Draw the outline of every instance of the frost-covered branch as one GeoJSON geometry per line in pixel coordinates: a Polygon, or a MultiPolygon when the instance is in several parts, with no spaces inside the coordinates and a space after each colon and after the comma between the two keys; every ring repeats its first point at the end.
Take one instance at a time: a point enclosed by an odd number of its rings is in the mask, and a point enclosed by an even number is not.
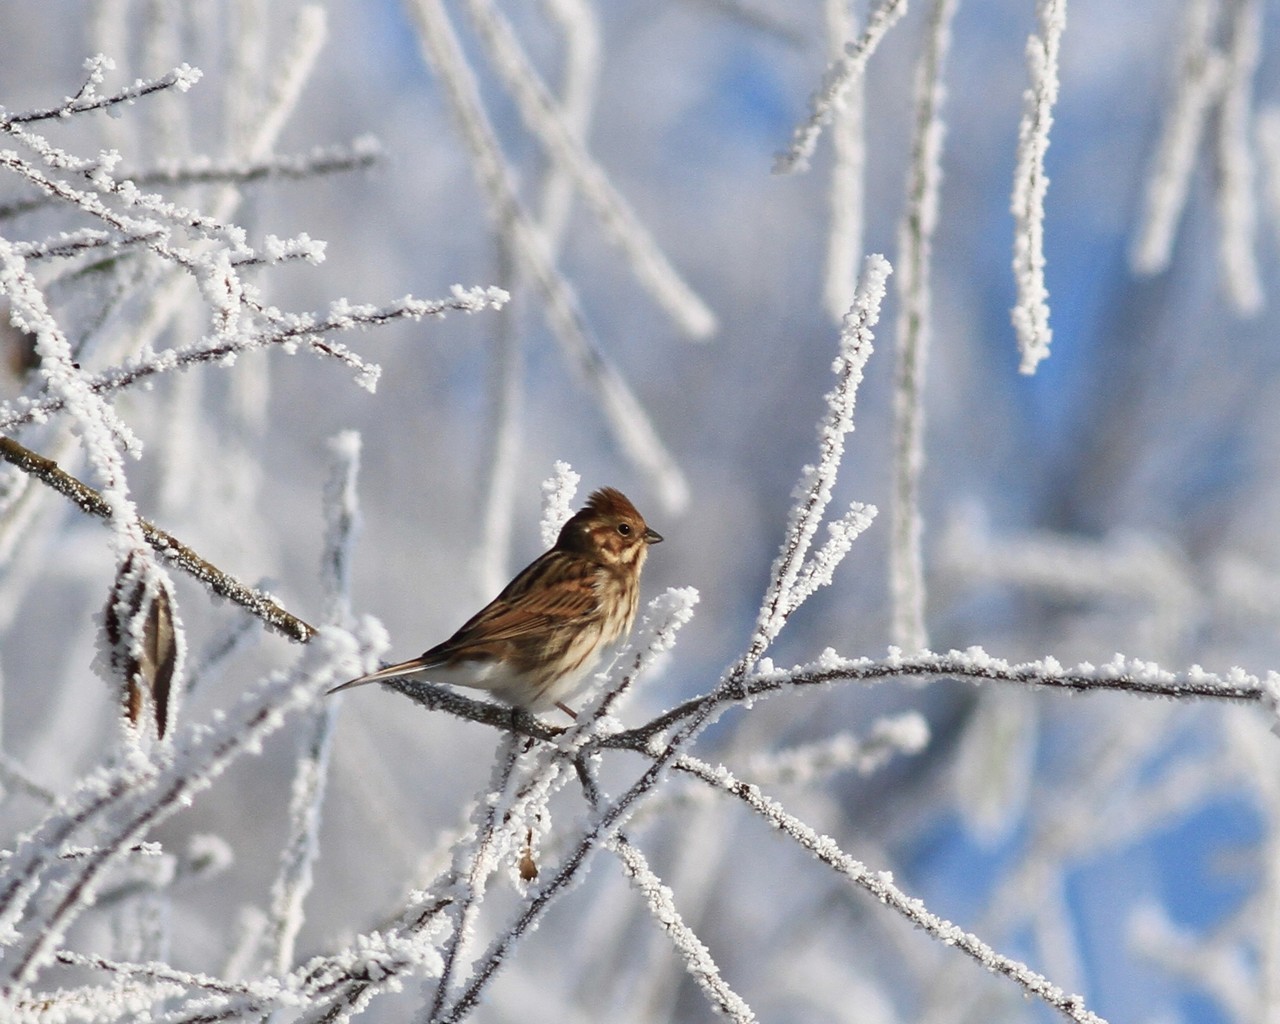
{"type": "Polygon", "coordinates": [[[156,78],[141,80],[107,95],[98,94],[97,87],[103,83],[105,72],[115,68],[114,61],[100,54],[87,60],[85,65],[89,75],[84,86],[72,97],[67,98],[59,105],[13,114],[0,115],[0,131],[6,131],[12,126],[53,119],[62,119],[77,114],[133,102],[140,98],[171,88],[186,92],[201,79],[202,71],[184,64],[156,78]]]}
{"type": "Polygon", "coordinates": [[[823,77],[822,86],[810,97],[810,116],[795,128],[790,147],[775,157],[773,173],[791,173],[807,170],[820,132],[843,102],[850,83],[864,74],[868,62],[887,32],[906,12],[908,0],[883,0],[868,14],[866,26],[858,39],[847,43],[841,56],[831,63],[823,77]]]}
{"type": "Polygon", "coordinates": [[[689,974],[699,986],[716,1012],[739,1024],[747,1024],[758,1020],[744,999],[726,983],[708,948],[681,916],[675,905],[673,892],[652,869],[641,851],[622,835],[612,837],[607,846],[617,857],[628,880],[644,899],[651,917],[667,935],[689,974]]]}
{"type": "Polygon", "coordinates": [[[1251,675],[1238,668],[1222,676],[1196,667],[1177,674],[1150,663],[1118,656],[1103,666],[1085,662],[1067,669],[1051,658],[1016,665],[991,656],[977,647],[963,652],[904,654],[895,650],[885,659],[843,659],[830,652],[820,661],[786,670],[775,670],[767,661],[743,677],[736,692],[718,690],[690,699],[641,726],[606,737],[604,745],[638,748],[684,722],[700,718],[731,703],[746,702],[786,689],[842,682],[879,682],[891,679],[957,679],[975,682],[994,682],[1072,691],[1120,691],[1142,696],[1253,702],[1273,700],[1272,693],[1280,694],[1280,674],[1251,675]]]}
{"type": "Polygon", "coordinates": [[[741,782],[722,766],[713,766],[687,754],[676,760],[674,767],[740,799],[765,821],[802,846],[820,861],[838,872],[932,937],[965,953],[990,971],[1008,977],[1026,991],[1069,1019],[1085,1024],[1107,1024],[1104,1020],[1086,1008],[1082,997],[1068,994],[1023,963],[999,953],[979,938],[933,913],[919,900],[909,896],[896,886],[888,872],[874,872],[842,850],[830,837],[822,835],[785,810],[782,805],[761,793],[756,787],[741,782]]]}
{"type": "Polygon", "coordinates": [[[1266,207],[1276,238],[1280,240],[1280,106],[1271,105],[1260,111],[1257,118],[1256,130],[1266,207]]]}
{"type": "MultiPolygon", "coordinates": [[[[268,595],[240,582],[205,559],[174,537],[144,519],[139,519],[143,539],[168,562],[194,578],[216,595],[231,600],[275,630],[291,639],[306,642],[316,633],[315,628],[287,611],[268,595]]],[[[103,495],[64,471],[51,461],[42,457],[7,437],[0,437],[0,457],[35,477],[70,499],[84,512],[106,520],[112,515],[110,505],[103,495]]]]}

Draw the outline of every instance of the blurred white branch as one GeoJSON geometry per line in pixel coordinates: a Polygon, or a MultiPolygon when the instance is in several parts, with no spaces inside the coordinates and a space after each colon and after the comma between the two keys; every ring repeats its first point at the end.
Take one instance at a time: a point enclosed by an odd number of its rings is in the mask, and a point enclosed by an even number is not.
{"type": "Polygon", "coordinates": [[[899,256],[896,279],[899,308],[897,324],[894,399],[894,482],[891,509],[890,578],[893,607],[891,636],[894,644],[912,651],[928,646],[920,496],[924,457],[924,404],[925,376],[932,331],[932,245],[937,222],[944,127],[941,110],[945,97],[943,74],[950,42],[950,26],[956,7],[954,0],[934,0],[930,8],[924,46],[916,68],[914,133],[907,181],[905,210],[898,232],[899,256]]]}

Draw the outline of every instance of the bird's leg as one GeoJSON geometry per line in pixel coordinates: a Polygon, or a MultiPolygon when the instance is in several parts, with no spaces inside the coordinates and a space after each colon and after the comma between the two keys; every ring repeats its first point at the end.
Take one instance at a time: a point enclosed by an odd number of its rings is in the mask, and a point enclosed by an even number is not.
{"type": "MultiPolygon", "coordinates": [[[[525,713],[518,707],[513,705],[510,709],[511,719],[511,730],[513,735],[513,739],[521,733],[528,730],[521,730],[522,720],[525,713]]],[[[525,753],[532,748],[535,741],[533,736],[526,735],[521,753],[525,753]]]]}
{"type": "Polygon", "coordinates": [[[557,701],[555,705],[557,708],[566,714],[572,719],[576,721],[578,717],[577,713],[563,702],[557,701]]]}

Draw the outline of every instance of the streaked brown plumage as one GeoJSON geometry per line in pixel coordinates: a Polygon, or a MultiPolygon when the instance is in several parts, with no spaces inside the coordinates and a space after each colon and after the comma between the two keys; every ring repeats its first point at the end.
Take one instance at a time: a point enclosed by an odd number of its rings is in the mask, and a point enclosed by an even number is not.
{"type": "Polygon", "coordinates": [[[500,593],[447,640],[411,660],[391,665],[338,686],[330,693],[367,683],[405,676],[483,689],[505,702],[535,712],[558,706],[569,712],[562,702],[595,667],[602,653],[630,630],[638,607],[639,579],[649,545],[662,541],[627,498],[614,488],[594,491],[586,505],[565,523],[554,546],[525,568],[500,593]]]}

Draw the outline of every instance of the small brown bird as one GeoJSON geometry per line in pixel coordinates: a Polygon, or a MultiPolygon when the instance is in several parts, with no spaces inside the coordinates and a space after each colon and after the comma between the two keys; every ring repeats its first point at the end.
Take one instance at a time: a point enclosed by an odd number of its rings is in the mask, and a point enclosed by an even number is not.
{"type": "Polygon", "coordinates": [[[602,653],[630,630],[638,607],[640,574],[650,545],[662,541],[627,498],[615,488],[594,491],[586,505],[565,523],[554,546],[519,573],[500,593],[447,640],[411,660],[391,665],[338,686],[329,693],[368,683],[405,676],[486,690],[502,701],[535,713],[556,706],[573,715],[563,702],[596,665],[602,653]]]}

